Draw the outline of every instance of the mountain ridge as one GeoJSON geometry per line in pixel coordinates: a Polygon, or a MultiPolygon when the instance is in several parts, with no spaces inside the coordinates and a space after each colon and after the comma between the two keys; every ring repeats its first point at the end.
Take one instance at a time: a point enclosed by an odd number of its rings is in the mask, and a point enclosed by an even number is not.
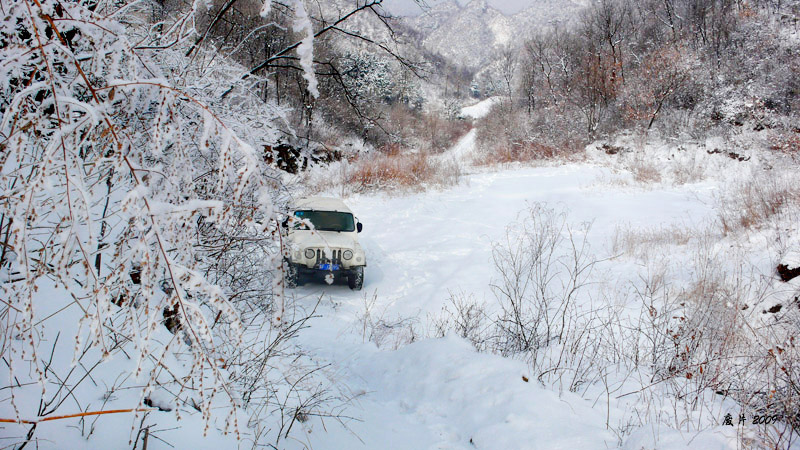
{"type": "Polygon", "coordinates": [[[512,15],[507,15],[491,5],[485,0],[474,0],[462,6],[455,0],[448,0],[437,4],[420,16],[399,18],[402,22],[422,35],[421,44],[427,50],[440,55],[457,65],[474,70],[484,67],[496,59],[497,52],[504,47],[515,47],[515,42],[523,41],[535,31],[555,25],[568,23],[584,5],[582,2],[567,0],[537,0],[527,8],[512,15]]]}

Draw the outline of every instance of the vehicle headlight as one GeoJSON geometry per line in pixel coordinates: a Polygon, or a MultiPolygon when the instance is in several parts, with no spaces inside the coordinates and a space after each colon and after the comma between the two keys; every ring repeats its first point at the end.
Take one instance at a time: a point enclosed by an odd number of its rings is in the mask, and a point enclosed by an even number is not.
{"type": "Polygon", "coordinates": [[[350,250],[345,250],[342,255],[345,260],[349,260],[352,259],[353,255],[353,252],[350,250]]]}
{"type": "Polygon", "coordinates": [[[312,259],[315,257],[316,253],[313,248],[307,248],[304,253],[306,259],[312,259]]]}

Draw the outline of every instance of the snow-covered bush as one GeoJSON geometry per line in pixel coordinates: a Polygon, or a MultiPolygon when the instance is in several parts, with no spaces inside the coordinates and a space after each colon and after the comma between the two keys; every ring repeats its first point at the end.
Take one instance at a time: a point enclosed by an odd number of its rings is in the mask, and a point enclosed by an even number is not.
{"type": "MultiPolygon", "coordinates": [[[[624,416],[609,411],[608,425],[623,443],[636,427],[665,427],[693,433],[717,426],[724,411],[740,408],[752,419],[753,414],[782,418],[778,423],[749,430],[740,439],[755,446],[784,448],[796,440],[798,397],[795,390],[798,362],[796,334],[798,316],[796,286],[785,286],[775,275],[759,273],[739,248],[717,244],[725,235],[719,222],[697,231],[676,226],[654,230],[618,230],[611,261],[594,261],[584,245],[584,230],[568,226],[565,214],[536,204],[508,228],[505,239],[494,247],[496,278],[492,286],[496,302],[483,303],[467,292],[451,294],[450,304],[431,320],[433,336],[455,333],[472,343],[476,350],[494,352],[529,362],[533,378],[548,387],[576,392],[596,402],[616,398],[615,408],[626,408],[624,416]],[[628,274],[605,271],[609,264],[625,264],[624,257],[637,257],[628,274]],[[589,284],[598,289],[584,289],[589,284]]],[[[775,225],[768,232],[784,232],[775,225]]]]}
{"type": "Polygon", "coordinates": [[[777,423],[748,430],[742,439],[757,448],[788,448],[797,438],[797,413],[798,397],[794,389],[798,360],[796,341],[797,321],[797,289],[782,283],[776,275],[761,272],[752,260],[754,250],[761,260],[765,254],[781,253],[791,236],[782,236],[793,215],[780,214],[769,219],[776,222],[757,231],[738,227],[728,229],[722,220],[701,230],[675,228],[639,231],[620,231],[614,249],[636,258],[645,269],[638,280],[630,283],[629,291],[619,290],[613,294],[617,299],[640,304],[639,316],[621,317],[624,371],[645,380],[641,389],[633,390],[625,395],[636,395],[636,403],[647,407],[635,407],[640,425],[651,426],[656,423],[690,431],[718,425],[714,420],[703,419],[699,412],[712,410],[727,402],[750,417],[756,415],[780,418],[777,423]],[[767,249],[760,245],[752,249],[747,245],[720,245],[721,240],[739,241],[742,230],[752,237],[758,233],[769,236],[767,249]],[[663,416],[651,413],[666,407],[676,413],[663,416]]]}
{"type": "Polygon", "coordinates": [[[416,330],[417,320],[412,317],[388,316],[387,307],[379,308],[376,304],[379,298],[376,290],[371,296],[365,292],[362,298],[363,305],[354,325],[356,332],[361,335],[363,342],[370,342],[379,348],[390,348],[394,350],[414,342],[419,338],[416,330]]]}
{"type": "Polygon", "coordinates": [[[459,292],[450,292],[449,304],[444,306],[441,313],[430,318],[430,325],[433,336],[440,338],[452,333],[470,342],[478,351],[486,351],[488,345],[493,342],[491,328],[493,324],[491,318],[487,313],[487,308],[486,304],[475,299],[473,294],[457,291],[459,292]]]}
{"type": "MultiPolygon", "coordinates": [[[[207,433],[213,426],[240,434],[239,414],[257,397],[259,407],[249,411],[286,412],[305,387],[302,360],[287,340],[296,333],[303,314],[286,321],[282,285],[279,222],[283,194],[277,177],[264,163],[261,146],[275,143],[280,110],[250,94],[250,84],[232,82],[242,73],[199,47],[189,59],[185,51],[193,31],[196,10],[171,10],[155,28],[146,23],[153,5],[97,2],[61,2],[46,0],[15,0],[2,4],[0,124],[0,286],[2,290],[0,348],[8,394],[0,405],[3,417],[35,422],[22,441],[33,439],[38,417],[51,416],[73,398],[84,413],[103,414],[107,402],[114,402],[121,389],[136,394],[120,397],[118,406],[138,414],[145,405],[163,410],[202,412],[207,433]],[[100,405],[87,380],[111,386],[100,405]],[[287,386],[273,385],[267,374],[279,369],[287,386]],[[212,409],[225,420],[223,425],[212,425],[212,409]],[[265,408],[278,395],[284,395],[279,408],[265,408]],[[217,100],[233,84],[236,88],[224,103],[217,100]],[[292,354],[287,366],[270,359],[292,354]]],[[[304,40],[298,49],[310,90],[314,84],[310,40],[304,40]]],[[[300,13],[304,5],[297,1],[298,29],[310,37],[310,23],[300,13]]]]}
{"type": "Polygon", "coordinates": [[[597,330],[607,325],[599,311],[581,311],[579,300],[596,262],[591,256],[585,236],[589,226],[575,227],[567,223],[566,213],[535,204],[522,212],[518,220],[507,228],[504,240],[494,244],[492,255],[497,278],[491,286],[497,304],[487,304],[464,292],[451,293],[450,304],[438,315],[429,319],[432,335],[441,337],[449,333],[454,333],[470,341],[476,349],[528,360],[534,376],[541,382],[555,382],[562,388],[574,391],[581,385],[597,377],[592,368],[593,359],[601,353],[594,351],[609,343],[598,338],[597,330]]]}
{"type": "Polygon", "coordinates": [[[593,264],[585,236],[586,229],[574,230],[567,222],[565,213],[556,211],[540,204],[535,204],[525,211],[518,221],[508,227],[504,241],[495,245],[492,254],[499,279],[491,285],[503,311],[497,320],[502,353],[530,352],[535,364],[538,351],[554,342],[562,342],[569,332],[570,318],[576,306],[576,298],[591,272],[593,264]]]}

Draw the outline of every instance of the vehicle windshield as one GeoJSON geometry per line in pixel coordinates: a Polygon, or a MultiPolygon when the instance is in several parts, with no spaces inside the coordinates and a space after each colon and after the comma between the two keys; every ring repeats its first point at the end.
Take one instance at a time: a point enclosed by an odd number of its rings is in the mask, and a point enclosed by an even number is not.
{"type": "MultiPolygon", "coordinates": [[[[355,230],[355,221],[352,213],[328,211],[304,210],[294,212],[296,218],[309,220],[317,230],[326,231],[351,232],[355,230]]],[[[303,224],[297,224],[294,229],[307,229],[303,224]]]]}

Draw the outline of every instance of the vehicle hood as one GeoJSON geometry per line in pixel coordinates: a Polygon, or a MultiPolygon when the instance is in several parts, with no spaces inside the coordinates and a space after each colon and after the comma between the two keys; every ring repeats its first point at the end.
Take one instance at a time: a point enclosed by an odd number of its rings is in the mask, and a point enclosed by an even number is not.
{"type": "Polygon", "coordinates": [[[337,248],[354,249],[358,247],[357,241],[347,233],[343,233],[327,231],[309,231],[302,230],[293,232],[288,236],[291,243],[304,248],[309,247],[313,247],[322,248],[328,246],[332,248],[337,248]]]}

